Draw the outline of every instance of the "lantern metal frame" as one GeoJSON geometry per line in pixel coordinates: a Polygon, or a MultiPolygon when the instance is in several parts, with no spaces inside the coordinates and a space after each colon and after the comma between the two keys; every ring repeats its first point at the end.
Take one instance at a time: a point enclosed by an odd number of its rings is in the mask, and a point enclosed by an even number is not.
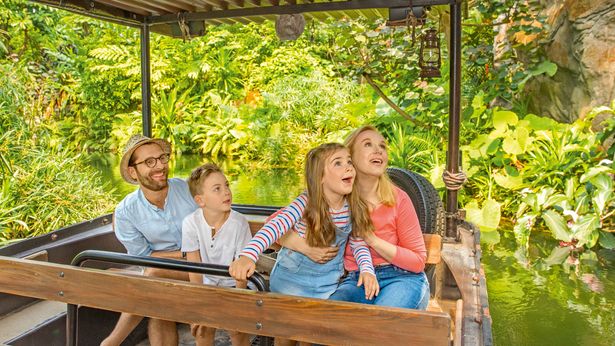
{"type": "Polygon", "coordinates": [[[437,78],[441,77],[440,69],[441,67],[441,51],[440,40],[436,29],[431,28],[426,30],[421,37],[420,43],[419,60],[419,67],[421,68],[420,77],[424,79],[427,78],[437,78]],[[437,52],[437,58],[432,61],[426,61],[424,58],[424,54],[428,49],[437,52]]]}

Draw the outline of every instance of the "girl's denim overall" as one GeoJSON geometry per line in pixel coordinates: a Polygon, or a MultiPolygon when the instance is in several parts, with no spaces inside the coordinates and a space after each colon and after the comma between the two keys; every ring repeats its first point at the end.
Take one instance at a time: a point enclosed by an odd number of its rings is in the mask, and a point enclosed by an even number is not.
{"type": "Polygon", "coordinates": [[[327,299],[337,288],[340,278],[344,273],[343,262],[344,251],[351,229],[351,222],[343,228],[336,228],[336,234],[335,245],[340,248],[335,258],[323,264],[314,262],[306,256],[298,252],[286,248],[282,248],[277,257],[277,261],[272,271],[270,278],[270,288],[272,292],[307,297],[327,299]]]}

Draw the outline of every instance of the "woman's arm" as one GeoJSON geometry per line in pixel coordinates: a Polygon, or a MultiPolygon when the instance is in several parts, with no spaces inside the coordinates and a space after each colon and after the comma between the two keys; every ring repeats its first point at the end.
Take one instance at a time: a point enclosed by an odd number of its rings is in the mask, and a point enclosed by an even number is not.
{"type": "Polygon", "coordinates": [[[403,269],[417,273],[423,271],[426,257],[426,251],[423,237],[417,215],[410,199],[406,193],[397,189],[395,211],[388,208],[388,212],[395,212],[395,224],[397,239],[397,244],[393,244],[380,238],[374,234],[369,235],[363,238],[368,245],[388,262],[403,269]]]}
{"type": "Polygon", "coordinates": [[[334,258],[339,250],[339,247],[312,247],[308,245],[306,239],[301,237],[297,232],[286,232],[278,241],[282,246],[305,255],[313,261],[317,263],[325,263],[334,258]]]}
{"type": "Polygon", "coordinates": [[[398,241],[397,252],[389,262],[403,269],[417,273],[424,271],[426,256],[426,249],[417,214],[408,195],[402,191],[397,194],[398,199],[397,206],[398,211],[396,221],[398,241]]]}

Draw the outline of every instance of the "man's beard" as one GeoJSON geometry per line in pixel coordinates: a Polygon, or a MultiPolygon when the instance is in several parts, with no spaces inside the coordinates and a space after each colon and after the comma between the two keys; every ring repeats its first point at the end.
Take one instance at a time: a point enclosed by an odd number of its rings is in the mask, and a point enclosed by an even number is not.
{"type": "MultiPolygon", "coordinates": [[[[164,169],[163,171],[165,175],[165,181],[156,181],[150,178],[150,176],[143,175],[137,171],[137,179],[142,187],[152,191],[160,191],[164,189],[168,186],[168,170],[164,169]]],[[[153,170],[150,174],[154,173],[158,173],[160,171],[153,172],[153,170]]]]}

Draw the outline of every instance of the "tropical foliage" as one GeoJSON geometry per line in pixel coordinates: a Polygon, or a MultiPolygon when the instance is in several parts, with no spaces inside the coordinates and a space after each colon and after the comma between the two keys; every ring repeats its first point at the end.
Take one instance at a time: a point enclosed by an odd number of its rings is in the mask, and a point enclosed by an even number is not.
{"type": "MultiPolygon", "coordinates": [[[[443,61],[442,78],[429,81],[419,80],[418,45],[410,29],[386,27],[383,22],[343,21],[308,24],[306,31],[297,41],[278,41],[272,23],[209,27],[205,36],[185,41],[152,34],[152,100],[154,135],[170,140],[176,154],[195,153],[212,159],[240,162],[242,169],[301,168],[305,151],[324,141],[340,141],[352,129],[367,122],[378,126],[389,140],[391,163],[422,173],[441,191],[445,190],[440,178],[446,162],[445,144],[448,133],[448,63],[443,61]]],[[[559,124],[526,112],[523,92],[525,83],[539,74],[554,75],[558,69],[541,55],[545,22],[538,14],[536,2],[502,0],[498,1],[472,1],[464,18],[463,112],[461,136],[463,167],[470,179],[459,196],[470,220],[482,227],[484,239],[497,243],[500,220],[514,220],[514,235],[520,247],[527,249],[533,231],[547,230],[567,248],[613,247],[613,137],[615,122],[612,116],[595,128],[605,114],[613,114],[614,105],[599,107],[575,124],[559,124]],[[494,49],[494,38],[504,23],[510,47],[494,49]]],[[[36,203],[51,198],[26,198],[35,179],[77,175],[90,176],[83,167],[52,172],[43,167],[45,154],[65,164],[96,152],[119,152],[130,135],[141,130],[139,40],[137,31],[16,0],[0,0],[0,61],[5,81],[0,88],[0,103],[5,106],[0,118],[6,145],[37,148],[8,157],[9,149],[0,152],[3,176],[15,183],[17,160],[27,160],[40,174],[2,189],[2,221],[17,238],[25,235],[22,228],[35,227],[26,219],[31,207],[11,204],[17,200],[36,203]],[[18,132],[28,143],[12,140],[18,132]]],[[[427,23],[448,33],[447,7],[433,7],[427,23]]],[[[88,197],[87,210],[92,216],[111,206],[97,202],[103,195],[88,197]]],[[[75,186],[99,185],[94,182],[74,178],[75,186]]],[[[47,230],[67,224],[69,220],[47,223],[47,230]]],[[[446,37],[442,34],[443,56],[447,54],[446,37]]]]}

